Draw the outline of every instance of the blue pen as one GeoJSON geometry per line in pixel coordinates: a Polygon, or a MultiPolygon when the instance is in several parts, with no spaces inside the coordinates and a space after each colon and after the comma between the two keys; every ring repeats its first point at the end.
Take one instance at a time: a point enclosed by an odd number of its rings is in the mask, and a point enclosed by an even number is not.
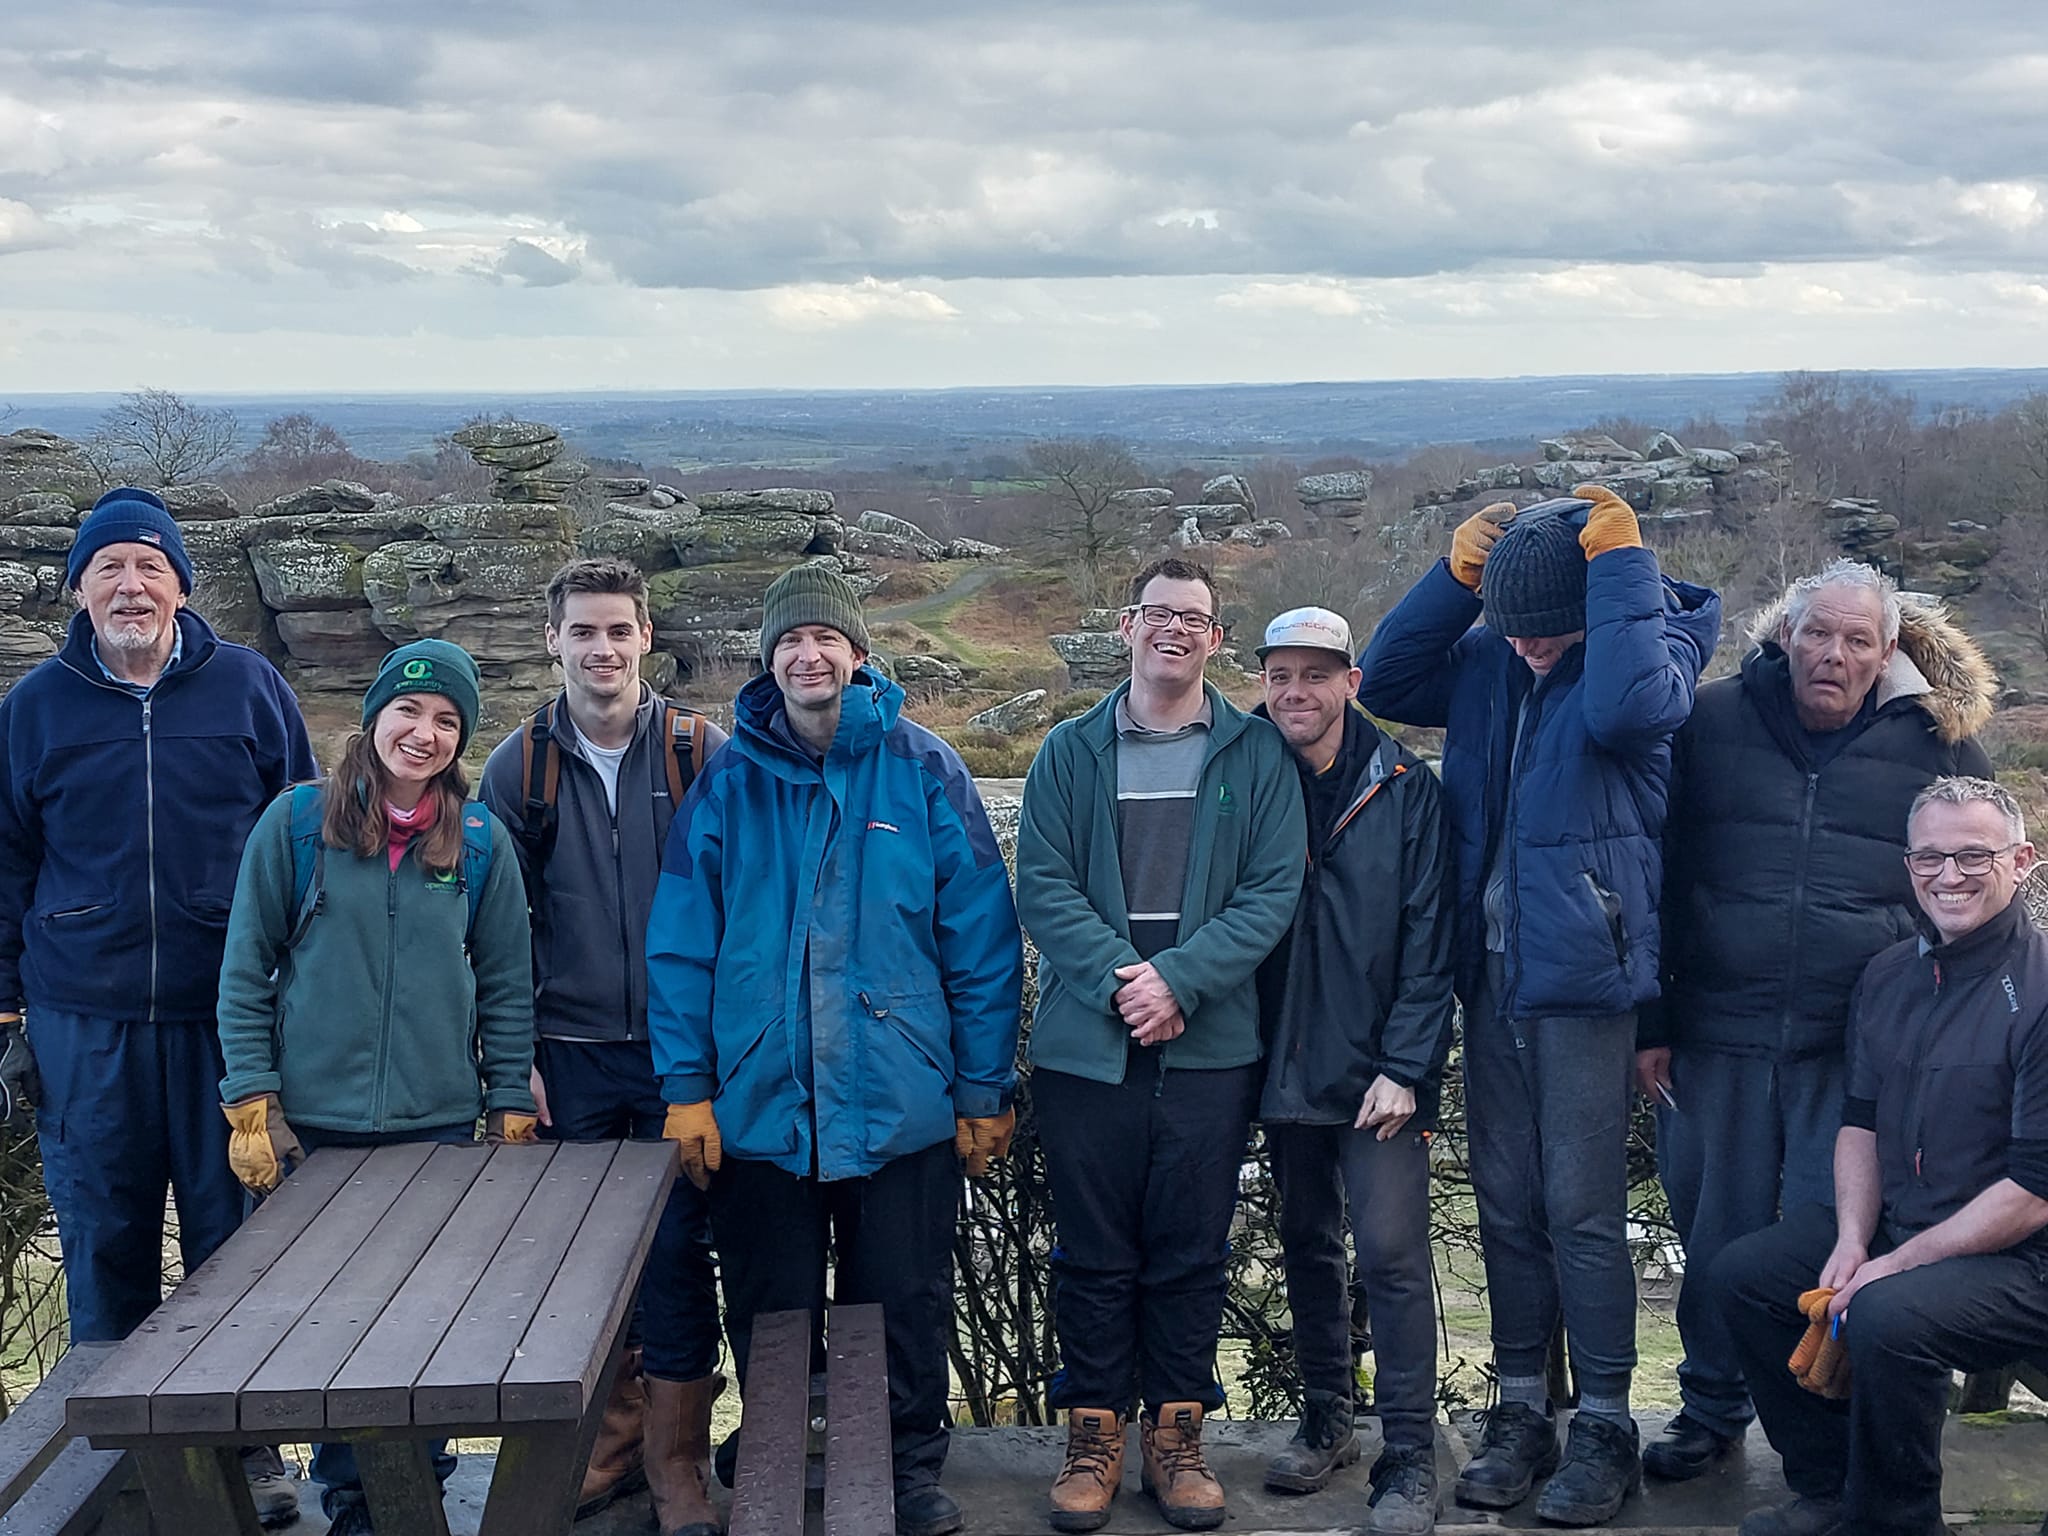
{"type": "Polygon", "coordinates": [[[1830,1339],[1838,1340],[1842,1326],[1848,1316],[1846,1307],[1843,1312],[1836,1317],[1831,1325],[1830,1332],[1830,1339]]]}

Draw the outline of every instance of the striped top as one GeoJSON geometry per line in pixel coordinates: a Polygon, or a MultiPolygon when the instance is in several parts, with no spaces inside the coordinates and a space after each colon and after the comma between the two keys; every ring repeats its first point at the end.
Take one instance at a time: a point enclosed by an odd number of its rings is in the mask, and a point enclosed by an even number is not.
{"type": "Polygon", "coordinates": [[[1129,715],[1126,698],[1116,702],[1118,841],[1132,946],[1146,959],[1176,944],[1200,779],[1208,752],[1213,713],[1206,699],[1200,718],[1176,730],[1156,731],[1139,724],[1129,715]]]}

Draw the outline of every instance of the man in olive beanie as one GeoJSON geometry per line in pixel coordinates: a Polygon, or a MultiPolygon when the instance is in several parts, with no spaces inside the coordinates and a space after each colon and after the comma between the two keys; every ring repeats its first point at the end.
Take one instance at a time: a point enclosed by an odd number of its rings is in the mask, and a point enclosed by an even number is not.
{"type": "Polygon", "coordinates": [[[1456,990],[1464,1010],[1465,1109],[1501,1399],[1455,1489],[1459,1503],[1506,1510],[1554,1470],[1535,1507],[1540,1520],[1579,1527],[1611,1519],[1638,1478],[1639,1440],[1628,1402],[1636,1357],[1634,1272],[1626,1240],[1628,1128],[1637,1008],[1657,996],[1661,846],[1673,731],[1688,718],[1696,682],[1719,637],[1720,603],[1715,593],[1663,577],[1629,507],[1609,489],[1587,484],[1567,497],[1518,511],[1504,502],[1476,513],[1455,531],[1450,557],[1424,576],[1379,627],[1363,659],[1359,701],[1382,718],[1446,729],[1442,775],[1456,873],[1456,990]],[[1557,1412],[1546,1393],[1545,1359],[1561,1316],[1581,1397],[1560,1463],[1557,1412]]]}
{"type": "Polygon", "coordinates": [[[472,657],[461,647],[441,639],[423,638],[392,650],[385,658],[365,695],[360,724],[367,730],[378,713],[395,698],[406,693],[433,693],[448,698],[461,716],[461,732],[456,755],[464,751],[476,728],[480,710],[480,674],[472,657]]]}
{"type": "MultiPolygon", "coordinates": [[[[647,927],[648,1027],[667,1110],[664,1134],[679,1144],[685,1175],[708,1195],[735,1362],[745,1391],[755,1316],[800,1307],[822,1318],[829,1228],[834,1301],[883,1306],[897,1536],[947,1536],[965,1517],[939,1480],[947,1448],[954,1225],[962,1171],[977,1177],[1009,1149],[1021,989],[1022,945],[1004,862],[972,779],[953,747],[902,716],[903,689],[867,665],[869,638],[855,591],[837,572],[810,564],[785,572],[765,594],[762,655],[768,670],[739,691],[731,739],[695,779],[673,821],[647,927]]],[[[691,1524],[664,1536],[717,1536],[716,1524],[691,1524]]]]}

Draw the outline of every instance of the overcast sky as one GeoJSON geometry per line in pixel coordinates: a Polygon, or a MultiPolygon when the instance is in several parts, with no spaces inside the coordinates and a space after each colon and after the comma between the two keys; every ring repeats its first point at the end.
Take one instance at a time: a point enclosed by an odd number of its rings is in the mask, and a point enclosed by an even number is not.
{"type": "Polygon", "coordinates": [[[673,0],[151,0],[9,0],[0,29],[0,395],[58,390],[624,389],[1222,381],[1910,366],[2038,366],[2048,361],[2048,5],[2042,0],[1730,0],[1714,5],[1466,0],[1402,3],[876,0],[685,5],[673,0]]]}

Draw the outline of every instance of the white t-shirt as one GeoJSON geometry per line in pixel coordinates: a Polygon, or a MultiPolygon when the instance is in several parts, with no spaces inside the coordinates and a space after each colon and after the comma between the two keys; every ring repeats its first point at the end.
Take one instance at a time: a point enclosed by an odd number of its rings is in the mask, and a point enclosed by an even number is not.
{"type": "Polygon", "coordinates": [[[578,742],[583,753],[596,769],[602,779],[607,797],[608,809],[615,817],[617,808],[617,789],[621,763],[631,744],[630,740],[616,748],[602,748],[583,738],[578,742]]]}

